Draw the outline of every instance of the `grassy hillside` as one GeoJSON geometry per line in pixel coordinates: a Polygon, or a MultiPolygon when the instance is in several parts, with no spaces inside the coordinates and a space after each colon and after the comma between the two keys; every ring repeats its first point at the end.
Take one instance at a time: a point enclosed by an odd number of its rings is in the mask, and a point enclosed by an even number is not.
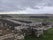
{"type": "Polygon", "coordinates": [[[49,31],[44,32],[44,35],[42,35],[38,38],[34,36],[27,36],[26,35],[25,40],[53,40],[53,28],[51,29],[47,30],[49,31]]]}

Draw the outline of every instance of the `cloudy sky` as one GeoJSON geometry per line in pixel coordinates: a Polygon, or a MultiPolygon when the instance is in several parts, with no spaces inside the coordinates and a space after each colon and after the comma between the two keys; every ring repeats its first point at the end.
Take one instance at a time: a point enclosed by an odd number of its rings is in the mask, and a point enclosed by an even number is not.
{"type": "Polygon", "coordinates": [[[30,13],[32,14],[33,12],[34,14],[41,13],[53,13],[53,0],[0,0],[0,12],[12,12],[23,13],[27,13],[25,14],[30,13]]]}

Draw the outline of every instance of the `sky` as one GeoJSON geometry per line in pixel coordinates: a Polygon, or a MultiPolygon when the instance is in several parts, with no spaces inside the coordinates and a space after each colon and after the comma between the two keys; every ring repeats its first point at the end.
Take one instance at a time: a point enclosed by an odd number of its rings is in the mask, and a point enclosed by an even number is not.
{"type": "Polygon", "coordinates": [[[18,13],[23,14],[21,13],[28,14],[41,14],[39,13],[44,14],[51,14],[49,13],[53,14],[53,0],[0,0],[0,12],[14,12],[18,14],[18,13]]]}

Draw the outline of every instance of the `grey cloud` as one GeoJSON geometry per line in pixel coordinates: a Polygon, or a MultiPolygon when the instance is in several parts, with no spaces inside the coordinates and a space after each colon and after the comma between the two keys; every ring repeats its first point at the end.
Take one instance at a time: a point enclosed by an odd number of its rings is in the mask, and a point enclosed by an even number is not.
{"type": "Polygon", "coordinates": [[[53,4],[53,0],[48,0],[48,2],[45,0],[46,1],[40,0],[0,0],[0,11],[14,11],[25,10],[26,7],[30,7],[31,8],[36,9],[35,6],[38,5],[43,5],[43,3],[45,3],[44,7],[46,5],[47,6],[53,6],[52,2],[53,4]]]}

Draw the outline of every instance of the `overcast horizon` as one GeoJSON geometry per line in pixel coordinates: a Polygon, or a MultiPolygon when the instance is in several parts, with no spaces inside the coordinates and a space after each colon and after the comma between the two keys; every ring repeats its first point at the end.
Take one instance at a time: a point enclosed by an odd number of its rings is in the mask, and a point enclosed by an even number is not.
{"type": "Polygon", "coordinates": [[[0,12],[18,12],[15,14],[21,13],[22,15],[22,13],[26,14],[30,13],[30,14],[34,13],[32,14],[41,14],[39,13],[44,14],[46,14],[44,13],[51,14],[49,13],[53,14],[53,0],[0,0],[0,12]]]}

